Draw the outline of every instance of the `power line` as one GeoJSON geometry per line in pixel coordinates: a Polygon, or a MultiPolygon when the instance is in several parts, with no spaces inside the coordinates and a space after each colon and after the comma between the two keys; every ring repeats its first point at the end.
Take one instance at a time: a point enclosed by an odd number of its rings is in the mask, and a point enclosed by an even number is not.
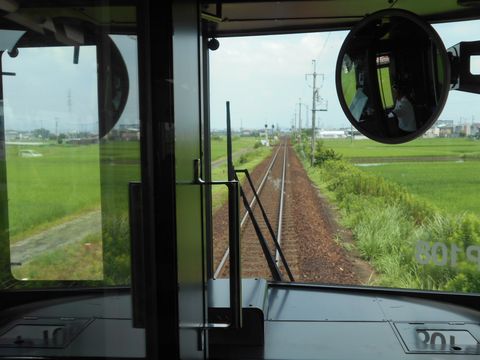
{"type": "Polygon", "coordinates": [[[331,34],[331,33],[330,31],[327,35],[327,37],[324,43],[323,44],[322,49],[320,51],[319,55],[321,55],[326,46],[326,44],[327,44],[331,34]]]}

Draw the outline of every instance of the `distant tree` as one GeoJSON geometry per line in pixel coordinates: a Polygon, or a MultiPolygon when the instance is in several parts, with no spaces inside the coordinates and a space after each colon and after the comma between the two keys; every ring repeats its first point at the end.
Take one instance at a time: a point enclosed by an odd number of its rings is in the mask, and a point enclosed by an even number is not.
{"type": "Polygon", "coordinates": [[[88,138],[92,136],[91,133],[83,131],[82,132],[78,132],[77,135],[78,138],[88,138]]]}
{"type": "Polygon", "coordinates": [[[63,144],[64,141],[67,137],[67,135],[63,133],[62,133],[58,135],[57,140],[58,144],[63,144]]]}
{"type": "Polygon", "coordinates": [[[309,129],[303,129],[302,131],[305,135],[310,136],[312,136],[313,132],[311,128],[307,128],[309,129]]]}
{"type": "Polygon", "coordinates": [[[44,128],[40,128],[32,131],[33,136],[39,138],[45,139],[49,139],[51,133],[50,132],[50,131],[44,128]]]}

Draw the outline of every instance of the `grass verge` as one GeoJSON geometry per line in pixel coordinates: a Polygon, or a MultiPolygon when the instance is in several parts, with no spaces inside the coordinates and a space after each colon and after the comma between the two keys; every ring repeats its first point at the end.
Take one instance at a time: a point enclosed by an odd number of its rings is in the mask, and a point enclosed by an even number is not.
{"type": "Polygon", "coordinates": [[[352,230],[355,238],[355,245],[363,258],[372,264],[379,276],[375,281],[374,285],[391,287],[480,293],[480,281],[478,274],[480,267],[480,219],[475,215],[468,213],[449,214],[428,202],[412,194],[404,187],[376,175],[367,173],[344,160],[329,160],[318,166],[311,167],[304,161],[304,165],[310,178],[339,208],[342,224],[352,230]]]}

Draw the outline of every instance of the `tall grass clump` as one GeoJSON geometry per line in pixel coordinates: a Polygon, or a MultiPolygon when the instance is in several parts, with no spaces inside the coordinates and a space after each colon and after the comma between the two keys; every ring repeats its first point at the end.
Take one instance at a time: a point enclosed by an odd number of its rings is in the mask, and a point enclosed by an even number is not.
{"type": "Polygon", "coordinates": [[[480,268],[480,219],[472,214],[464,213],[453,216],[424,200],[409,193],[406,188],[376,175],[370,174],[337,157],[333,157],[320,162],[311,167],[308,160],[304,160],[304,165],[312,181],[320,187],[339,208],[342,225],[352,230],[355,240],[355,245],[362,258],[371,264],[378,275],[374,281],[375,285],[394,287],[467,292],[480,292],[480,279],[478,275],[480,268]]]}

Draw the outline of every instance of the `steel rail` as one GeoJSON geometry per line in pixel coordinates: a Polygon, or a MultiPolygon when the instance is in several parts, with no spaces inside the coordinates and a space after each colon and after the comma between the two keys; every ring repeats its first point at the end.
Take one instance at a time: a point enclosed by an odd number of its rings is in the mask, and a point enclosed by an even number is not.
{"type": "MultiPolygon", "coordinates": [[[[287,146],[285,142],[284,147],[284,157],[283,162],[282,179],[281,184],[280,201],[278,219],[277,234],[276,236],[279,247],[281,247],[282,224],[283,213],[284,199],[285,180],[286,174],[286,170],[287,150],[287,146]]],[[[278,265],[280,261],[280,256],[278,248],[276,250],[275,260],[277,264],[278,265]]]]}
{"type": "MultiPolygon", "coordinates": [[[[242,172],[246,175],[248,182],[250,186],[253,191],[254,195],[257,199],[257,203],[259,207],[266,225],[269,231],[271,237],[275,245],[275,249],[277,249],[281,260],[284,265],[288,275],[291,282],[295,281],[282,250],[277,240],[277,237],[272,227],[267,214],[264,208],[249,174],[248,170],[244,169],[242,170],[235,170],[238,172],[242,172]]],[[[269,259],[272,256],[264,252],[264,254],[271,270],[272,274],[275,278],[281,278],[281,274],[279,272],[277,264],[273,258],[272,259],[273,264],[270,264],[269,259]]],[[[257,228],[255,226],[256,220],[254,216],[251,216],[252,223],[254,226],[258,236],[263,250],[263,243],[265,239],[259,228],[257,232],[257,228]]],[[[244,201],[246,207],[250,214],[252,213],[248,205],[248,202],[244,201]]]]}
{"type": "MultiPolygon", "coordinates": [[[[261,182],[257,191],[259,195],[260,194],[268,177],[273,166],[277,158],[277,156],[282,146],[279,146],[261,182]]],[[[214,273],[213,278],[217,279],[224,267],[229,256],[230,250],[228,246],[217,268],[214,273]]],[[[247,210],[242,219],[240,224],[240,228],[243,227],[249,215],[247,210]]],[[[255,196],[249,205],[252,209],[256,202],[255,196]]]]}

